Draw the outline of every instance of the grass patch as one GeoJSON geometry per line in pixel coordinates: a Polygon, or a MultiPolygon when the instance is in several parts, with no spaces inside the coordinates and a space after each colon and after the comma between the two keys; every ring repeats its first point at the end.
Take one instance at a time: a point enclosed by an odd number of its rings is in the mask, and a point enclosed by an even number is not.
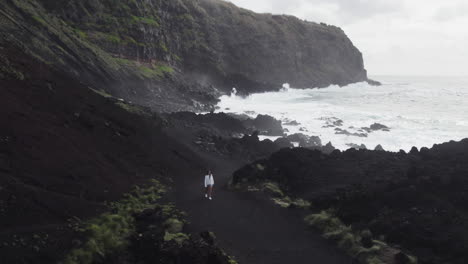
{"type": "Polygon", "coordinates": [[[129,243],[127,239],[135,230],[135,225],[133,215],[146,209],[151,208],[155,208],[159,199],[166,193],[166,188],[156,180],[153,180],[150,187],[142,188],[135,187],[131,193],[125,194],[123,199],[117,202],[113,202],[108,205],[111,213],[105,213],[98,217],[90,220],[83,225],[83,227],[78,230],[85,233],[88,239],[86,243],[80,248],[73,250],[65,259],[64,264],[89,264],[93,263],[98,259],[102,259],[106,256],[114,252],[125,249],[129,243]]]}
{"type": "Polygon", "coordinates": [[[173,68],[163,65],[157,65],[150,67],[142,65],[138,67],[138,69],[142,76],[150,79],[154,78],[158,78],[156,79],[163,77],[166,73],[170,74],[174,72],[173,68]]]}
{"type": "Polygon", "coordinates": [[[34,20],[40,24],[45,26],[46,25],[47,25],[46,21],[41,17],[37,15],[33,15],[32,17],[34,20]]]}
{"type": "Polygon", "coordinates": [[[172,67],[165,65],[160,64],[158,65],[144,65],[132,60],[127,59],[123,58],[114,58],[115,61],[120,65],[127,68],[129,70],[133,70],[137,76],[138,75],[140,78],[153,79],[158,79],[162,78],[165,74],[171,74],[175,71],[172,67]]]}
{"type": "Polygon", "coordinates": [[[157,21],[153,18],[145,17],[135,16],[131,16],[133,25],[134,24],[138,24],[140,23],[156,27],[159,27],[160,25],[158,21],[157,21]]]}
{"type": "Polygon", "coordinates": [[[78,37],[82,39],[86,39],[88,37],[87,33],[77,28],[74,28],[72,29],[78,37]]]}
{"type": "Polygon", "coordinates": [[[164,224],[165,227],[168,232],[173,234],[182,232],[182,231],[184,224],[184,223],[176,218],[171,218],[167,220],[166,220],[164,224]]]}
{"type": "Polygon", "coordinates": [[[321,213],[308,215],[304,220],[309,225],[315,227],[320,230],[325,238],[335,241],[338,245],[338,247],[346,252],[351,256],[357,259],[360,263],[367,264],[371,264],[383,263],[378,257],[381,248],[378,245],[368,248],[363,247],[360,242],[361,238],[353,232],[352,228],[343,224],[339,219],[333,216],[333,214],[327,211],[319,212],[321,213]]]}
{"type": "Polygon", "coordinates": [[[114,98],[114,97],[103,90],[102,89],[98,90],[92,88],[88,88],[92,91],[100,95],[105,98],[114,98]]]}
{"type": "Polygon", "coordinates": [[[189,237],[187,234],[183,233],[171,233],[166,231],[164,237],[164,241],[169,242],[169,241],[173,241],[177,243],[180,247],[187,239],[188,241],[189,237]]]}
{"type": "MultiPolygon", "coordinates": [[[[322,232],[324,238],[335,241],[340,249],[344,250],[348,254],[358,261],[358,263],[367,264],[382,264],[387,263],[382,259],[387,252],[396,252],[396,250],[385,243],[377,240],[373,240],[370,246],[366,247],[362,246],[366,239],[371,239],[372,234],[368,229],[361,232],[355,232],[350,226],[346,226],[341,220],[334,216],[332,212],[328,211],[323,211],[317,214],[311,214],[305,217],[304,221],[310,226],[312,226],[318,229],[322,232]]],[[[417,260],[415,257],[409,256],[411,264],[416,264],[417,260]]]]}
{"type": "Polygon", "coordinates": [[[98,40],[99,40],[114,44],[116,45],[122,43],[122,39],[118,35],[107,33],[96,31],[94,33],[93,31],[90,35],[94,37],[98,40]]]}
{"type": "Polygon", "coordinates": [[[280,188],[278,184],[273,182],[267,182],[262,185],[262,190],[269,195],[273,197],[284,197],[284,193],[283,192],[280,188]]]}
{"type": "Polygon", "coordinates": [[[160,42],[159,45],[162,50],[167,53],[169,50],[164,42],[160,42]]]}
{"type": "Polygon", "coordinates": [[[151,114],[143,108],[139,106],[134,105],[119,101],[115,104],[117,105],[123,109],[129,112],[134,114],[146,116],[150,116],[151,114]]]}
{"type": "Polygon", "coordinates": [[[286,197],[282,198],[272,198],[273,202],[283,208],[287,208],[290,207],[291,201],[289,197],[286,197]]]}
{"type": "Polygon", "coordinates": [[[290,207],[300,208],[303,209],[307,209],[311,207],[311,203],[310,202],[303,199],[296,199],[291,202],[290,207]]]}
{"type": "Polygon", "coordinates": [[[173,55],[174,59],[178,62],[182,62],[183,61],[181,57],[177,55],[173,55]]]}

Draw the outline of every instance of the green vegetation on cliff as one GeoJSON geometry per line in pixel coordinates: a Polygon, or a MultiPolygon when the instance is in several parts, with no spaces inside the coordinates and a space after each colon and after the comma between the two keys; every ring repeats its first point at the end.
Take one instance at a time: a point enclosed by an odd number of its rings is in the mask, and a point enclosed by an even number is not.
{"type": "MultiPolygon", "coordinates": [[[[310,226],[320,230],[325,238],[336,242],[339,248],[340,248],[346,252],[360,263],[365,264],[380,264],[389,263],[393,262],[392,257],[399,252],[382,241],[376,240],[372,240],[372,234],[368,229],[361,232],[354,231],[351,226],[347,226],[330,211],[323,211],[321,212],[308,215],[304,220],[310,226]]],[[[407,257],[411,260],[407,264],[416,264],[417,262],[416,258],[409,256],[407,257]]]]}
{"type": "Polygon", "coordinates": [[[213,103],[220,90],[229,91],[233,86],[246,93],[277,89],[286,81],[296,87],[327,86],[331,84],[346,84],[367,79],[361,55],[341,29],[336,27],[303,21],[293,17],[267,14],[257,14],[221,0],[180,0],[172,1],[150,0],[8,0],[0,2],[1,44],[18,46],[40,60],[94,88],[108,90],[111,94],[145,106],[158,107],[177,101],[174,109],[189,108],[213,103]]]}
{"type": "MultiPolygon", "coordinates": [[[[161,206],[159,201],[166,192],[167,188],[157,181],[153,180],[150,186],[143,188],[135,187],[133,191],[125,195],[123,199],[109,204],[109,212],[101,215],[84,223],[78,230],[86,234],[87,240],[82,247],[73,250],[65,259],[65,264],[75,264],[73,263],[88,264],[95,263],[97,258],[103,258],[120,250],[125,250],[129,243],[129,237],[135,230],[135,220],[133,215],[141,212],[146,209],[152,209],[161,206]]],[[[162,211],[171,216],[176,212],[173,207],[165,205],[162,211]]]]}

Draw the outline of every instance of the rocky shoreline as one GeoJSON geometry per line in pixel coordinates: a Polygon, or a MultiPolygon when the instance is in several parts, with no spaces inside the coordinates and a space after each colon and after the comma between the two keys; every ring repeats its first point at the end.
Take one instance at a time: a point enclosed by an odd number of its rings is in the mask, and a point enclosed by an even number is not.
{"type": "MultiPolygon", "coordinates": [[[[463,247],[453,247],[454,241],[466,239],[465,234],[459,231],[465,215],[464,207],[459,205],[464,198],[466,167],[466,141],[443,144],[430,149],[413,150],[409,153],[392,153],[383,151],[353,150],[342,152],[333,148],[330,143],[323,145],[320,138],[297,134],[281,137],[275,141],[259,139],[258,135],[283,135],[284,131],[279,121],[267,116],[260,116],[256,119],[241,118],[221,113],[198,114],[187,112],[158,115],[136,105],[117,99],[106,93],[80,86],[67,77],[44,65],[40,68],[27,68],[29,75],[27,81],[9,77],[0,81],[7,88],[3,93],[11,103],[1,105],[10,123],[5,120],[1,138],[2,174],[2,222],[0,254],[12,263],[37,258],[47,261],[60,258],[75,245],[70,243],[62,243],[63,239],[71,241],[77,236],[68,222],[71,217],[89,218],[103,211],[102,201],[118,199],[132,185],[142,183],[157,171],[161,180],[171,182],[169,174],[182,175],[195,169],[200,174],[209,164],[200,157],[205,155],[230,160],[236,166],[252,162],[262,166],[247,166],[235,173],[232,181],[266,179],[278,182],[281,189],[289,195],[303,197],[319,209],[333,208],[344,223],[369,228],[375,236],[384,235],[389,242],[404,246],[417,256],[421,263],[436,263],[447,260],[456,262],[464,258],[463,247]],[[121,154],[119,161],[106,155],[110,151],[121,154]],[[33,92],[35,101],[24,101],[30,97],[33,92]],[[63,156],[63,149],[69,149],[69,155],[63,156]],[[105,178],[111,172],[112,179],[105,178]],[[425,236],[429,229],[431,236],[425,236]],[[450,239],[440,240],[448,235],[450,239]],[[420,248],[421,240],[425,246],[420,248]]],[[[17,58],[19,65],[30,57],[17,58]]],[[[374,125],[374,129],[386,129],[379,125],[374,125]]]]}
{"type": "MultiPolygon", "coordinates": [[[[364,240],[382,236],[391,244],[400,245],[418,257],[420,263],[463,263],[467,258],[468,221],[467,140],[397,153],[385,152],[381,146],[374,151],[364,150],[365,146],[351,145],[351,149],[342,152],[317,137],[300,134],[287,135],[280,121],[265,115],[250,118],[222,113],[194,114],[195,110],[212,111],[218,97],[235,87],[243,94],[278,89],[286,79],[295,87],[323,87],[333,84],[343,85],[368,80],[361,54],[340,28],[272,14],[256,14],[223,1],[205,0],[161,1],[157,0],[95,1],[7,0],[0,2],[0,242],[0,258],[3,263],[129,263],[236,263],[229,255],[248,263],[308,263],[318,258],[324,264],[350,263],[350,259],[317,234],[302,226],[302,207],[330,210],[346,225],[367,230],[364,240]],[[286,195],[292,200],[275,202],[290,209],[273,207],[264,197],[239,193],[229,187],[240,183],[255,183],[274,195],[286,195]],[[200,179],[209,168],[215,170],[219,195],[226,200],[206,203],[200,179]],[[221,233],[217,241],[208,229],[215,229],[221,233]],[[159,184],[150,190],[142,188],[156,180],[159,184]],[[260,136],[277,136],[276,140],[260,140],[260,136]],[[170,204],[191,212],[187,215],[170,204]],[[159,198],[159,191],[170,190],[159,198]]],[[[380,123],[361,128],[342,128],[343,121],[327,120],[340,133],[364,136],[369,133],[391,129],[380,123]]],[[[287,125],[300,126],[293,119],[287,125]]]]}

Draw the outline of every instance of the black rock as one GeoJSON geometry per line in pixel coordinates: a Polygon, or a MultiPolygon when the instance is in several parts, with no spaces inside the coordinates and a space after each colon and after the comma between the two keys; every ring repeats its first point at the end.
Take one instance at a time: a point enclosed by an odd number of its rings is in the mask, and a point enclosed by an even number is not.
{"type": "Polygon", "coordinates": [[[301,147],[306,147],[304,148],[310,147],[312,148],[317,147],[321,147],[322,145],[321,140],[320,138],[316,136],[312,136],[312,137],[299,133],[295,133],[297,134],[288,135],[287,138],[289,140],[292,142],[298,142],[300,148],[301,147]]]}
{"type": "Polygon", "coordinates": [[[418,147],[412,147],[409,153],[415,155],[415,154],[419,154],[419,152],[417,148],[418,147]]]}
{"type": "Polygon", "coordinates": [[[377,151],[385,151],[383,147],[379,144],[379,145],[376,146],[374,150],[377,151]]]}
{"type": "Polygon", "coordinates": [[[371,125],[370,128],[370,129],[375,131],[380,130],[388,131],[389,129],[390,128],[386,126],[378,123],[375,123],[371,125]]]}
{"type": "Polygon", "coordinates": [[[298,126],[301,124],[294,120],[291,121],[288,121],[284,122],[284,125],[294,126],[298,126]]]}
{"type": "Polygon", "coordinates": [[[204,231],[200,233],[200,237],[209,245],[214,245],[215,243],[216,238],[212,232],[206,231],[204,231]]]}
{"type": "Polygon", "coordinates": [[[258,130],[260,134],[264,135],[277,136],[283,136],[284,134],[283,128],[280,121],[270,116],[266,115],[258,115],[254,120],[250,119],[243,121],[244,125],[252,129],[257,130],[258,130]]]}
{"type": "Polygon", "coordinates": [[[364,150],[368,148],[363,144],[360,145],[352,143],[350,143],[346,144],[346,145],[353,149],[359,150],[362,149],[364,150]]]}
{"type": "Polygon", "coordinates": [[[361,232],[361,241],[362,245],[366,248],[370,248],[372,247],[374,243],[373,242],[373,237],[372,232],[368,230],[363,230],[365,231],[361,232]]]}
{"type": "MultiPolygon", "coordinates": [[[[235,175],[242,178],[241,174],[250,179],[260,178],[280,182],[282,187],[291,194],[314,202],[314,206],[320,210],[335,208],[335,214],[347,224],[372,230],[373,233],[384,235],[387,242],[399,245],[425,263],[463,263],[468,257],[468,244],[459,241],[468,241],[468,210],[466,206],[468,199],[468,138],[459,142],[452,142],[436,145],[430,149],[423,148],[419,152],[415,147],[408,155],[403,151],[397,153],[382,151],[369,151],[350,149],[344,152],[334,151],[328,155],[315,151],[302,148],[283,149],[262,162],[267,171],[258,172],[251,169],[235,175]]],[[[409,263],[410,256],[402,253],[395,256],[396,263],[409,263]]],[[[363,237],[362,242],[371,247],[371,240],[363,237]]]]}
{"type": "Polygon", "coordinates": [[[347,130],[339,128],[335,128],[335,134],[340,134],[350,136],[362,137],[366,137],[369,136],[365,133],[352,133],[347,130]]]}
{"type": "Polygon", "coordinates": [[[381,86],[382,84],[381,82],[373,80],[368,78],[367,81],[368,84],[374,86],[381,86]]]}
{"type": "Polygon", "coordinates": [[[293,145],[289,139],[284,137],[282,137],[277,139],[273,142],[279,146],[279,147],[284,148],[294,147],[293,145]]]}
{"type": "Polygon", "coordinates": [[[361,129],[369,133],[376,131],[390,131],[390,128],[384,125],[378,123],[374,123],[369,127],[362,127],[361,129]]]}
{"type": "Polygon", "coordinates": [[[329,142],[324,146],[323,146],[321,150],[323,150],[321,151],[328,154],[331,153],[336,149],[332,144],[333,143],[329,142]]]}

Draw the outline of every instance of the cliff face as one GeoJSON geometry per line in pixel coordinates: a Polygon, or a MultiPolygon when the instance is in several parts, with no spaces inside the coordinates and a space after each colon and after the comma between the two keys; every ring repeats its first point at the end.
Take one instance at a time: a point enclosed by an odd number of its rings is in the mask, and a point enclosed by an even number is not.
{"type": "Polygon", "coordinates": [[[366,80],[366,73],[363,67],[362,56],[340,28],[302,21],[292,16],[282,16],[267,14],[256,14],[247,10],[238,8],[227,3],[212,1],[200,1],[199,4],[211,23],[202,31],[213,32],[211,43],[221,67],[222,72],[227,79],[227,84],[251,91],[263,86],[267,89],[281,87],[282,83],[289,82],[293,87],[306,88],[327,86],[331,84],[344,84],[366,80]]]}
{"type": "Polygon", "coordinates": [[[254,13],[220,0],[68,0],[57,1],[49,0],[6,0],[0,3],[2,45],[18,45],[43,61],[53,65],[91,86],[104,89],[113,94],[134,102],[162,110],[177,110],[201,107],[203,103],[213,102],[220,91],[229,91],[233,86],[246,93],[278,89],[287,81],[294,87],[320,87],[336,84],[342,85],[367,80],[361,54],[340,28],[303,21],[293,17],[254,13]]]}

